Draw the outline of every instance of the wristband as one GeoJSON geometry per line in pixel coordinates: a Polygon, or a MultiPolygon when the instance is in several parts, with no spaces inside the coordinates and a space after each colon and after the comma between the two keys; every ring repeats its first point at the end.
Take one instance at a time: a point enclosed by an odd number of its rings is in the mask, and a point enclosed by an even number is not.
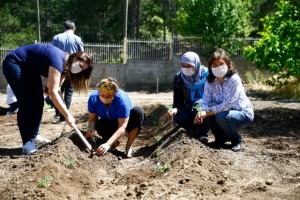
{"type": "Polygon", "coordinates": [[[87,127],[87,131],[94,131],[95,129],[95,122],[93,121],[88,121],[87,127]]]}

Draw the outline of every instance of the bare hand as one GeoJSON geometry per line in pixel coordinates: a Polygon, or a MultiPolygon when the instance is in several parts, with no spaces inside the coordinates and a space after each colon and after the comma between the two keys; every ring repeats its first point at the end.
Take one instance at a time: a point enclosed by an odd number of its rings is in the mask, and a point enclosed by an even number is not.
{"type": "Polygon", "coordinates": [[[206,111],[201,111],[197,113],[194,120],[194,124],[199,124],[203,123],[203,120],[206,116],[206,111]]]}
{"type": "Polygon", "coordinates": [[[73,116],[71,115],[67,115],[69,116],[65,117],[65,120],[68,125],[73,128],[74,126],[75,128],[75,120],[73,116]]]}
{"type": "Polygon", "coordinates": [[[100,156],[103,155],[109,150],[110,146],[108,143],[104,143],[103,145],[102,143],[96,151],[96,155],[100,156]]]}
{"type": "Polygon", "coordinates": [[[177,110],[177,108],[173,108],[172,110],[166,113],[166,117],[168,118],[172,118],[175,114],[176,116],[177,110]]]}

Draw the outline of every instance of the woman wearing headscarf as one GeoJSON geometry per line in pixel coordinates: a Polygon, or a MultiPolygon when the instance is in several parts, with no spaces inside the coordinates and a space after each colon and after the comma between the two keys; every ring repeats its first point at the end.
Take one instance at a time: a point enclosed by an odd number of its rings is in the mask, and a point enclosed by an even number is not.
{"type": "Polygon", "coordinates": [[[197,112],[201,110],[200,104],[203,97],[203,90],[207,75],[208,75],[208,69],[202,65],[201,65],[199,56],[194,52],[186,52],[181,58],[180,65],[181,69],[175,76],[174,81],[173,108],[168,112],[166,116],[173,119],[178,125],[184,128],[187,132],[191,134],[202,142],[207,144],[208,138],[208,129],[205,124],[194,124],[194,119],[197,112]]]}
{"type": "Polygon", "coordinates": [[[19,110],[17,114],[18,125],[23,143],[22,152],[25,154],[31,154],[38,150],[36,144],[49,141],[39,135],[38,135],[43,112],[44,99],[43,90],[43,86],[41,76],[48,78],[47,80],[48,92],[56,108],[58,108],[65,118],[68,125],[74,128],[75,124],[75,120],[63,102],[59,94],[60,86],[64,79],[68,78],[74,85],[75,90],[87,90],[93,67],[92,65],[92,61],[89,55],[83,52],[78,52],[73,54],[69,54],[49,44],[31,44],[22,46],[8,53],[3,62],[3,73],[14,93],[17,99],[19,106],[19,110]]]}

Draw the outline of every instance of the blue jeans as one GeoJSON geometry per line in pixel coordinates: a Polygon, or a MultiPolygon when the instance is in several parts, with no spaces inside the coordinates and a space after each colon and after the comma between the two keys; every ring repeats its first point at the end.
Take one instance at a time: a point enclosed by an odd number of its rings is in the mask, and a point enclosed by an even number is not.
{"type": "Polygon", "coordinates": [[[3,62],[3,73],[8,82],[12,89],[17,99],[19,106],[19,110],[17,116],[18,125],[23,143],[24,144],[37,136],[39,130],[43,112],[44,99],[43,92],[43,87],[41,77],[38,73],[30,71],[25,70],[17,64],[6,59],[3,62]]]}
{"type": "Polygon", "coordinates": [[[203,123],[199,125],[200,124],[194,124],[194,119],[196,115],[197,112],[192,110],[182,109],[183,110],[178,110],[178,112],[173,116],[173,120],[181,127],[183,128],[188,132],[193,134],[193,136],[200,137],[208,137],[208,131],[209,129],[207,125],[203,123]]]}
{"type": "Polygon", "coordinates": [[[237,129],[239,128],[243,128],[250,124],[252,120],[248,117],[246,113],[242,111],[230,110],[228,111],[220,112],[213,116],[210,116],[204,119],[204,123],[206,123],[211,130],[213,134],[215,137],[215,141],[219,143],[224,143],[227,141],[231,141],[232,144],[235,144],[241,142],[242,138],[237,129]]]}

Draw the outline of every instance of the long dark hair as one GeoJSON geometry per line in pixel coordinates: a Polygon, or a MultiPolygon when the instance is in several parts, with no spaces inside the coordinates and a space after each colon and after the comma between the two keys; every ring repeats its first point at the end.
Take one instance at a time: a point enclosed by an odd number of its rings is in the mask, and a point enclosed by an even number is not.
{"type": "Polygon", "coordinates": [[[74,87],[75,90],[78,91],[83,90],[87,91],[89,86],[89,80],[90,80],[93,68],[93,63],[91,58],[87,53],[80,51],[69,55],[69,58],[65,61],[64,66],[64,71],[63,73],[65,74],[66,78],[69,78],[74,87]],[[88,64],[88,68],[80,72],[81,73],[74,74],[70,72],[70,68],[74,59],[75,58],[84,61],[88,64]]]}
{"type": "Polygon", "coordinates": [[[223,59],[227,65],[228,69],[228,71],[225,76],[228,77],[229,77],[236,73],[236,70],[234,69],[234,65],[226,51],[220,48],[215,51],[215,52],[211,54],[208,60],[209,76],[208,74],[207,81],[210,83],[212,83],[216,77],[213,74],[211,68],[212,63],[217,59],[223,59]]]}

